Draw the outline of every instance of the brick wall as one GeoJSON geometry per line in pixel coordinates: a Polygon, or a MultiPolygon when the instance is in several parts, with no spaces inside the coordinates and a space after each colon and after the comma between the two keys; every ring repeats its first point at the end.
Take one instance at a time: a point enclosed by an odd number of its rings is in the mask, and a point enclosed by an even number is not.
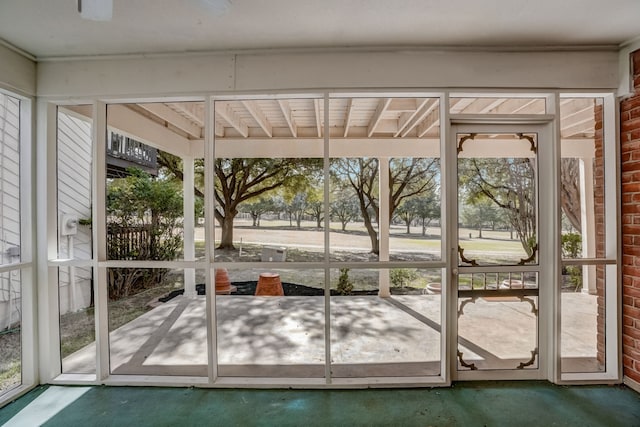
{"type": "Polygon", "coordinates": [[[635,95],[623,100],[620,109],[621,130],[620,138],[621,142],[622,196],[623,258],[622,264],[623,272],[623,355],[624,375],[636,382],[640,382],[640,51],[636,51],[632,55],[635,95]]]}

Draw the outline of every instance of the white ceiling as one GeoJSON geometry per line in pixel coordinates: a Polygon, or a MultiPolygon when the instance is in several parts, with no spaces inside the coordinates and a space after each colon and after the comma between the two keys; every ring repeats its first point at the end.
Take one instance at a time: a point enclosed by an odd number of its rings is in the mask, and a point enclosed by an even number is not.
{"type": "Polygon", "coordinates": [[[0,38],[38,58],[96,55],[261,49],[296,49],[350,47],[517,46],[573,46],[618,45],[640,36],[640,0],[631,0],[303,0],[229,0],[225,11],[215,7],[226,0],[114,0],[113,18],[110,22],[83,21],[77,11],[77,0],[1,0],[0,5],[0,38]]]}

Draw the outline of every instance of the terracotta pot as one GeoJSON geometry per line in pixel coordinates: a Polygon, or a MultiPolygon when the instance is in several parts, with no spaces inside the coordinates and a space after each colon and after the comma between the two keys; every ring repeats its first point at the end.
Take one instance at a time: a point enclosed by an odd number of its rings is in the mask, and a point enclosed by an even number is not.
{"type": "Polygon", "coordinates": [[[223,268],[215,269],[215,286],[216,294],[230,294],[234,290],[231,284],[227,270],[223,268]]]}
{"type": "Polygon", "coordinates": [[[283,288],[279,274],[275,273],[262,273],[260,275],[256,289],[255,296],[284,296],[283,288]]]}

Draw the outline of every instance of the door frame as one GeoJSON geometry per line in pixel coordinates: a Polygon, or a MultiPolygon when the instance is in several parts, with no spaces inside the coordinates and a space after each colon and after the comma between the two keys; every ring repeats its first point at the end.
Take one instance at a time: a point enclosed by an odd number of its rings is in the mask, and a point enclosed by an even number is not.
{"type": "Polygon", "coordinates": [[[450,258],[447,284],[449,297],[447,306],[449,323],[449,367],[450,377],[453,381],[476,380],[488,380],[553,379],[554,368],[558,362],[556,354],[559,287],[559,235],[560,213],[558,207],[559,183],[558,179],[559,161],[559,147],[557,134],[554,130],[554,119],[553,115],[519,116],[461,116],[451,116],[451,123],[447,153],[449,161],[448,173],[446,177],[447,187],[447,206],[450,218],[456,218],[447,227],[448,254],[450,258]],[[457,281],[459,272],[457,247],[458,243],[458,203],[457,134],[470,132],[483,133],[514,133],[521,132],[538,134],[538,174],[537,187],[538,209],[538,263],[537,268],[539,289],[538,306],[538,369],[522,370],[492,370],[458,371],[457,362],[458,336],[458,302],[457,281]],[[548,282],[551,286],[543,286],[548,282]]]}

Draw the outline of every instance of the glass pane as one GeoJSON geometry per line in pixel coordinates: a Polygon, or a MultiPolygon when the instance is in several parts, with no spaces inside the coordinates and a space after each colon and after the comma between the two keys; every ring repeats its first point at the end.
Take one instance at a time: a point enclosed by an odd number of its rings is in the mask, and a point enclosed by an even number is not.
{"type": "Polygon", "coordinates": [[[410,376],[440,375],[441,293],[442,271],[434,269],[407,269],[385,270],[363,269],[335,269],[331,271],[331,368],[333,377],[410,376]],[[379,283],[390,281],[392,297],[388,298],[378,298],[379,283]]]}
{"type": "Polygon", "coordinates": [[[537,369],[539,361],[538,348],[538,320],[537,273],[476,273],[459,275],[458,322],[458,339],[457,370],[462,371],[474,370],[537,369]]]}
{"type": "Polygon", "coordinates": [[[20,262],[20,135],[20,101],[12,97],[0,93],[0,265],[20,262]]]}
{"type": "Polygon", "coordinates": [[[62,365],[62,373],[96,373],[95,321],[93,280],[91,268],[70,266],[58,268],[59,286],[60,332],[60,346],[62,365]]]}
{"type": "Polygon", "coordinates": [[[377,261],[379,250],[379,232],[378,225],[379,205],[378,158],[344,158],[330,160],[331,179],[331,201],[332,221],[330,237],[330,258],[334,261],[377,261]]]}
{"type": "Polygon", "coordinates": [[[217,324],[218,372],[220,376],[295,377],[325,377],[324,292],[324,270],[242,269],[219,269],[215,271],[216,285],[216,308],[217,324]]]}
{"type": "Polygon", "coordinates": [[[394,207],[390,226],[389,235],[390,260],[409,261],[439,260],[441,256],[440,199],[440,165],[439,158],[392,158],[390,162],[390,177],[391,201],[394,207]]]}
{"type": "Polygon", "coordinates": [[[479,265],[498,264],[507,265],[536,263],[538,246],[537,227],[537,134],[459,134],[457,138],[458,150],[458,175],[459,265],[479,265]]]}
{"type": "MultiPolygon", "coordinates": [[[[225,202],[231,207],[227,208],[225,203],[218,203],[216,207],[218,213],[228,211],[217,216],[216,229],[216,259],[227,261],[297,262],[320,261],[324,259],[324,217],[322,159],[279,158],[275,159],[225,159],[216,159],[216,201],[237,197],[244,199],[235,209],[235,202],[225,202]],[[259,176],[271,175],[269,183],[255,183],[256,188],[231,192],[232,183],[242,179],[246,175],[259,176]],[[275,188],[270,191],[263,192],[259,189],[264,185],[275,188]],[[257,192],[256,196],[245,198],[252,192],[257,192]],[[234,209],[238,211],[237,215],[233,214],[234,209]],[[245,195],[239,194],[246,191],[245,195]]],[[[247,182],[247,187],[255,185],[247,182]]]]}
{"type": "Polygon", "coordinates": [[[440,150],[439,99],[416,97],[355,97],[331,99],[330,183],[331,212],[330,259],[337,261],[412,260],[440,259],[439,198],[439,162],[440,150]],[[380,170],[389,164],[389,189],[380,190],[380,170]],[[388,191],[389,210],[380,211],[381,190],[387,198],[388,191]],[[390,222],[389,234],[380,235],[379,224],[390,222]],[[388,246],[390,253],[385,253],[388,246]]]}
{"type": "Polygon", "coordinates": [[[158,260],[194,259],[193,247],[184,248],[184,233],[185,213],[196,218],[202,217],[204,177],[202,164],[203,112],[203,102],[179,102],[175,103],[114,104],[107,105],[107,120],[108,130],[106,147],[107,191],[106,211],[108,235],[107,243],[108,259],[119,260],[158,260]],[[185,182],[188,188],[193,188],[194,201],[192,206],[185,207],[183,202],[185,182]]]}
{"type": "Polygon", "coordinates": [[[323,101],[318,99],[273,99],[265,100],[216,101],[214,106],[217,129],[215,140],[215,221],[216,259],[222,261],[303,262],[324,260],[324,191],[322,126],[323,101]]]}
{"type": "MultiPolygon", "coordinates": [[[[562,258],[590,258],[603,257],[606,237],[604,198],[604,156],[602,130],[603,113],[601,100],[590,98],[570,98],[561,100],[561,125],[562,129],[561,158],[561,172],[560,176],[562,187],[561,197],[562,233],[562,258]]],[[[580,285],[585,292],[596,293],[596,276],[587,274],[580,285]]]]}
{"type": "MultiPolygon", "coordinates": [[[[563,98],[560,105],[561,123],[561,162],[560,177],[562,185],[561,200],[562,229],[561,246],[563,259],[588,258],[603,258],[605,254],[606,228],[605,223],[606,216],[604,186],[604,168],[605,152],[603,148],[603,101],[599,98],[563,98]]],[[[600,372],[605,370],[604,330],[606,306],[605,302],[606,266],[580,263],[576,264],[563,264],[562,271],[563,277],[561,303],[561,338],[562,372],[600,372]]]]}
{"type": "Polygon", "coordinates": [[[22,383],[21,348],[21,275],[20,270],[15,270],[7,272],[0,273],[0,324],[2,328],[0,334],[0,395],[5,392],[18,386],[22,383]]]}
{"type": "Polygon", "coordinates": [[[58,217],[59,230],[58,237],[58,258],[67,259],[84,259],[88,260],[92,258],[91,212],[92,158],[92,106],[69,106],[58,108],[57,125],[57,161],[58,217]]]}
{"type": "Polygon", "coordinates": [[[561,367],[563,373],[576,372],[601,372],[605,370],[605,320],[606,308],[604,292],[604,283],[597,287],[601,289],[595,294],[580,291],[583,282],[592,276],[598,277],[597,282],[604,282],[606,273],[605,265],[586,265],[563,265],[563,282],[561,298],[561,367]]]}
{"type": "Polygon", "coordinates": [[[112,374],[207,376],[207,344],[205,299],[204,294],[204,271],[188,269],[184,270],[124,268],[108,268],[108,297],[110,367],[112,374]]]}
{"type": "Polygon", "coordinates": [[[463,98],[457,97],[450,97],[450,114],[546,114],[545,107],[546,103],[544,98],[535,98],[507,97],[503,98],[495,97],[467,97],[463,98]]]}

